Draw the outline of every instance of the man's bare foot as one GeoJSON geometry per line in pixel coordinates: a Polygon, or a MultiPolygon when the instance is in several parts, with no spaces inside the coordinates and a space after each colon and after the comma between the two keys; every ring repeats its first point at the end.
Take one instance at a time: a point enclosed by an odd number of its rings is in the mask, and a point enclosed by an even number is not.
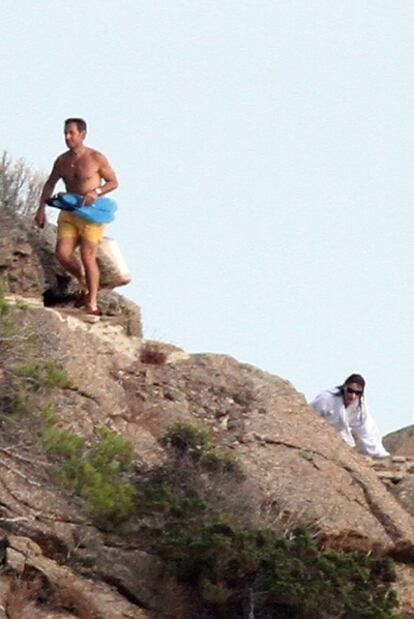
{"type": "Polygon", "coordinates": [[[102,312],[100,308],[91,306],[92,305],[86,304],[85,307],[85,311],[88,315],[101,316],[102,316],[102,312]]]}

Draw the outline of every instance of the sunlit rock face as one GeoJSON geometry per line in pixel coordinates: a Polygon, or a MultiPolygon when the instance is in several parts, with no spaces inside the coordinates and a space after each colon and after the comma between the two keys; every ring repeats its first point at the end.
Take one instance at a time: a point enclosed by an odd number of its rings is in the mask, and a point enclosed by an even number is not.
{"type": "Polygon", "coordinates": [[[384,437],[384,444],[388,450],[389,450],[395,455],[405,456],[414,458],[414,425],[408,426],[393,432],[384,437]]]}
{"type": "MultiPolygon", "coordinates": [[[[56,240],[56,227],[48,223],[43,230],[35,228],[31,219],[15,218],[9,211],[0,207],[0,229],[5,232],[0,237],[0,276],[9,292],[28,298],[41,300],[48,307],[72,308],[79,286],[77,281],[64,271],[54,256],[56,240]]],[[[99,295],[99,305],[103,313],[111,323],[121,325],[127,335],[142,337],[142,325],[140,309],[136,304],[117,293],[112,289],[119,286],[120,280],[115,271],[113,264],[106,254],[101,252],[98,257],[101,270],[101,289],[99,295]]]]}
{"type": "MultiPolygon", "coordinates": [[[[407,611],[414,610],[410,600],[414,559],[414,522],[409,498],[412,472],[410,458],[374,461],[347,447],[338,434],[308,407],[303,396],[287,381],[224,355],[190,354],[171,344],[143,340],[139,318],[131,303],[130,325],[125,318],[128,302],[109,290],[100,294],[105,311],[103,319],[89,321],[66,300],[44,305],[44,293],[52,288],[59,293],[59,277],[65,277],[53,259],[54,230],[39,232],[0,211],[2,229],[7,231],[0,241],[0,269],[8,290],[7,300],[11,306],[25,303],[19,314],[21,332],[36,334],[39,358],[52,360],[68,374],[68,386],[55,390],[51,402],[61,428],[93,442],[99,428],[106,427],[131,440],[138,463],[149,470],[165,462],[166,453],[159,440],[177,420],[207,427],[214,442],[237,459],[246,475],[245,498],[256,522],[268,526],[297,523],[311,527],[323,547],[366,550],[376,555],[392,555],[397,561],[400,594],[407,611]],[[395,490],[408,483],[405,494],[395,490]]],[[[166,617],[187,619],[185,594],[169,575],[161,561],[150,553],[137,535],[122,537],[98,527],[86,514],[79,499],[56,485],[30,417],[23,417],[12,426],[3,424],[0,443],[0,516],[2,520],[0,562],[5,569],[0,579],[0,606],[22,603],[21,617],[85,616],[114,618],[161,619],[166,617]],[[21,584],[30,572],[34,589],[46,581],[53,590],[61,593],[48,607],[27,596],[27,587],[16,594],[16,576],[21,584]]],[[[13,362],[13,355],[0,359],[0,387],[13,362]]],[[[397,449],[384,441],[394,455],[397,449]]]]}

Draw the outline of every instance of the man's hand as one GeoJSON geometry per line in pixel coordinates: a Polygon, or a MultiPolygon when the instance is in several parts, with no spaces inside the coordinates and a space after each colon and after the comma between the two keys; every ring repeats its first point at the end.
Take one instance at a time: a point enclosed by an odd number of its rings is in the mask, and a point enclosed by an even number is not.
{"type": "Polygon", "coordinates": [[[82,206],[89,206],[96,201],[99,196],[98,195],[95,190],[94,190],[87,192],[84,197],[84,199],[82,203],[82,206]]]}
{"type": "Polygon", "coordinates": [[[40,228],[44,228],[46,221],[46,219],[45,206],[40,206],[37,211],[34,220],[35,225],[40,228]]]}

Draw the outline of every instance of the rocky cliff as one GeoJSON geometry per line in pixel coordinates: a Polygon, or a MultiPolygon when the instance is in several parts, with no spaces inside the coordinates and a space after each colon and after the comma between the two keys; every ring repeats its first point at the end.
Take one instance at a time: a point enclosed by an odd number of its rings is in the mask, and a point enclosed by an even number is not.
{"type": "MultiPolygon", "coordinates": [[[[257,520],[266,525],[278,522],[303,524],[314,531],[322,548],[361,549],[377,556],[391,556],[397,563],[397,587],[405,617],[414,617],[414,600],[410,589],[414,581],[414,508],[410,498],[414,464],[406,458],[375,462],[354,452],[307,405],[303,396],[287,381],[224,355],[201,354],[190,355],[177,347],[143,339],[139,308],[108,288],[101,292],[103,319],[90,319],[71,306],[73,284],[53,259],[54,228],[39,232],[27,222],[16,220],[0,209],[0,225],[4,232],[0,241],[0,274],[7,287],[6,302],[15,309],[21,333],[35,334],[39,358],[50,360],[63,369],[69,381],[53,393],[53,406],[60,430],[73,433],[93,443],[99,428],[105,427],[132,441],[136,459],[148,470],[165,462],[166,452],[159,440],[175,422],[192,422],[208,429],[216,444],[236,458],[248,477],[244,487],[257,520]],[[406,485],[405,493],[395,489],[406,485]]],[[[79,499],[56,484],[51,474],[51,466],[39,446],[39,434],[32,419],[23,416],[17,421],[3,418],[3,433],[0,442],[0,510],[1,532],[0,617],[61,618],[65,617],[140,618],[184,617],[182,593],[163,565],[135,536],[123,537],[96,525],[86,514],[79,499]],[[35,591],[45,591],[45,582],[50,593],[42,599],[35,591]]],[[[7,358],[0,359],[0,384],[7,379],[7,358]]]]}
{"type": "Polygon", "coordinates": [[[414,425],[410,425],[393,432],[384,437],[384,443],[393,454],[410,457],[414,457],[414,425]]]}

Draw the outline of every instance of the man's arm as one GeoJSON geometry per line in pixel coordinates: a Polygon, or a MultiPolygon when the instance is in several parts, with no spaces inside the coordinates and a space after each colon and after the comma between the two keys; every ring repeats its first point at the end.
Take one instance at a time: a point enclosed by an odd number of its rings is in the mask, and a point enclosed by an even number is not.
{"type": "Polygon", "coordinates": [[[55,186],[58,181],[61,177],[59,170],[59,158],[54,164],[51,172],[42,190],[41,196],[39,202],[39,206],[35,215],[34,219],[35,223],[39,228],[43,228],[46,222],[46,214],[45,212],[46,202],[51,196],[53,192],[55,186]]]}
{"type": "Polygon", "coordinates": [[[96,157],[99,165],[98,171],[101,179],[105,181],[102,185],[89,192],[85,195],[84,204],[88,205],[95,201],[98,198],[114,190],[118,187],[118,181],[115,173],[105,156],[100,153],[96,153],[96,157]],[[96,189],[100,189],[97,193],[96,189]]]}

